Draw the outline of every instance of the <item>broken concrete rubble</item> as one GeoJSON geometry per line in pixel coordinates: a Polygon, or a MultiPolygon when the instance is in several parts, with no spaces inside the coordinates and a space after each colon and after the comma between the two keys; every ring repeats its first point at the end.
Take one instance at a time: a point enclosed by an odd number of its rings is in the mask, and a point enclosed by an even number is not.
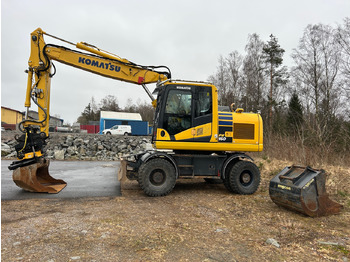
{"type": "MultiPolygon", "coordinates": [[[[146,150],[152,149],[151,141],[151,137],[137,136],[111,136],[96,134],[55,134],[50,134],[50,139],[47,140],[47,144],[45,147],[45,154],[48,159],[59,160],[92,160],[90,161],[98,160],[102,161],[115,160],[120,160],[121,157],[143,152],[146,150]]],[[[6,159],[12,159],[16,157],[16,153],[14,148],[15,142],[14,138],[2,142],[2,156],[6,159]]]]}

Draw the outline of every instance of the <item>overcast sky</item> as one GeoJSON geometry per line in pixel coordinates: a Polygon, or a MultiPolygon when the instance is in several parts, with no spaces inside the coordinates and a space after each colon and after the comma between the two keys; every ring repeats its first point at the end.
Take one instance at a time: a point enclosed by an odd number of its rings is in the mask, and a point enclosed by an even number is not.
{"type": "MultiPolygon", "coordinates": [[[[235,49],[243,55],[249,34],[257,33],[264,42],[268,41],[271,33],[277,37],[282,48],[286,50],[284,58],[288,66],[292,63],[290,56],[292,49],[297,47],[300,38],[307,25],[321,23],[333,26],[343,23],[343,19],[350,16],[350,0],[295,0],[291,1],[273,0],[251,0],[247,1],[229,0],[222,1],[190,0],[169,1],[165,0],[98,0],[62,0],[58,1],[44,0],[1,0],[1,105],[24,112],[24,104],[27,75],[23,71],[27,69],[30,50],[30,33],[39,27],[48,33],[75,43],[82,41],[90,43],[136,63],[144,65],[165,65],[170,68],[174,79],[205,81],[215,72],[220,54],[226,56],[235,49]]],[[[65,122],[73,124],[93,96],[97,102],[108,95],[113,95],[117,97],[120,106],[124,107],[127,99],[146,101],[150,101],[142,87],[106,78],[55,62],[57,72],[51,83],[51,115],[59,115],[65,122]]],[[[45,37],[46,43],[57,43],[53,38],[45,37]]],[[[149,89],[155,89],[152,84],[149,89]]],[[[68,47],[66,43],[59,43],[68,47]]]]}

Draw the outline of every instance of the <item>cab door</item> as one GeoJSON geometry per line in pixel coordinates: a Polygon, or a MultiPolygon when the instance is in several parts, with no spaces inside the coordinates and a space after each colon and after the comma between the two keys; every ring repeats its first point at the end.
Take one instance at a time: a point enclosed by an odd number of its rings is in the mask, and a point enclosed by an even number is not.
{"type": "Polygon", "coordinates": [[[212,130],[212,120],[213,116],[212,111],[212,90],[211,86],[198,86],[195,88],[194,101],[194,107],[193,130],[193,141],[198,142],[209,142],[211,138],[212,130]]]}
{"type": "Polygon", "coordinates": [[[200,142],[205,142],[210,140],[212,131],[212,93],[211,86],[179,85],[169,85],[162,95],[164,99],[162,102],[162,110],[159,111],[164,113],[159,115],[157,136],[157,140],[186,141],[191,142],[195,141],[200,142]]]}

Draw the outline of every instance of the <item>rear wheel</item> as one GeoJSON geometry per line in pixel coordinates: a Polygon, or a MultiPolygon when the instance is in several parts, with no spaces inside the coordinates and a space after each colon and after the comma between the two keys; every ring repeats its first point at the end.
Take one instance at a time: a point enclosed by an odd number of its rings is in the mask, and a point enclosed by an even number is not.
{"type": "Polygon", "coordinates": [[[124,134],[124,136],[128,136],[129,135],[126,131],[124,134]]]}
{"type": "Polygon", "coordinates": [[[225,182],[227,188],[231,191],[235,193],[242,194],[251,194],[255,193],[259,186],[260,182],[260,172],[257,166],[253,162],[245,161],[240,161],[235,164],[232,167],[225,182]]]}
{"type": "Polygon", "coordinates": [[[174,166],[167,160],[163,159],[155,158],[157,159],[152,159],[145,163],[141,165],[139,169],[138,176],[138,182],[141,188],[145,193],[146,195],[151,196],[164,196],[170,193],[174,187],[176,182],[176,175],[174,166]]]}
{"type": "Polygon", "coordinates": [[[108,132],[105,134],[110,135],[111,135],[111,132],[108,132]]]}

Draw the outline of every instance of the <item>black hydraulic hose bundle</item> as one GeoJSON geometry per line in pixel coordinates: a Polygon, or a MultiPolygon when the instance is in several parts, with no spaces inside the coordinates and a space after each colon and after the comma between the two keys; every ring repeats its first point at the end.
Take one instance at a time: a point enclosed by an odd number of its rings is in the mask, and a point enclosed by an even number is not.
{"type": "MultiPolygon", "coordinates": [[[[86,53],[75,50],[70,49],[66,47],[52,44],[48,44],[44,47],[43,51],[45,58],[48,59],[48,57],[46,53],[46,48],[51,46],[52,47],[61,48],[75,53],[98,58],[103,58],[103,59],[115,62],[128,66],[134,66],[143,69],[156,72],[157,73],[166,75],[170,80],[171,78],[171,71],[168,67],[163,65],[159,66],[145,66],[130,62],[129,63],[114,59],[100,56],[94,54],[86,53]],[[168,71],[157,71],[154,69],[158,69],[160,68],[164,68],[168,71]]],[[[47,67],[43,70],[47,70],[48,69],[48,65],[47,67]]]]}

